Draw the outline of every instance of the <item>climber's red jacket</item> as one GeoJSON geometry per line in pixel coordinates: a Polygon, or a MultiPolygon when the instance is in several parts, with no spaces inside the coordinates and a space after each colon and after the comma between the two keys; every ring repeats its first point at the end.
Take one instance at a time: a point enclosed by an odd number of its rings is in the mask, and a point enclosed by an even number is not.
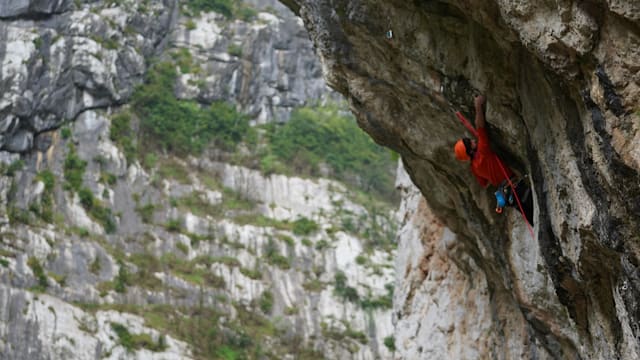
{"type": "MultiPolygon", "coordinates": [[[[495,186],[499,186],[502,181],[505,180],[505,176],[500,167],[500,161],[498,157],[491,149],[489,145],[489,141],[487,132],[485,128],[483,127],[477,129],[478,134],[477,147],[475,154],[471,160],[471,170],[482,187],[486,187],[488,182],[495,186]]],[[[513,172],[507,167],[505,167],[506,174],[511,178],[513,176],[513,172]]]]}

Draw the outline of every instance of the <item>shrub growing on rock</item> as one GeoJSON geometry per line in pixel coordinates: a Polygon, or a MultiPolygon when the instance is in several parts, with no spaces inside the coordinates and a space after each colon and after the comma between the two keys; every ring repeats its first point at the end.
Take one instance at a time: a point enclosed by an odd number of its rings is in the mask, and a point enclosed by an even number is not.
{"type": "Polygon", "coordinates": [[[141,119],[141,125],[146,142],[178,155],[197,154],[201,153],[205,147],[212,143],[228,151],[233,151],[238,143],[253,130],[249,125],[248,117],[236,111],[234,106],[225,102],[215,102],[208,107],[201,107],[197,102],[177,99],[174,94],[174,85],[178,75],[174,64],[170,62],[162,62],[153,67],[148,74],[147,81],[137,89],[133,96],[133,102],[136,113],[141,119]]]}
{"type": "MultiPolygon", "coordinates": [[[[376,193],[386,199],[393,199],[393,185],[395,170],[395,161],[389,151],[379,146],[359,128],[353,116],[335,105],[316,107],[305,107],[294,110],[289,121],[279,128],[271,128],[271,150],[266,156],[274,156],[290,167],[295,173],[316,176],[322,175],[322,164],[328,165],[332,176],[353,185],[376,193]]],[[[270,159],[271,171],[273,171],[273,159],[270,159]]]]}
{"type": "Polygon", "coordinates": [[[318,231],[319,227],[317,223],[312,220],[305,217],[301,217],[295,221],[294,221],[292,230],[294,234],[299,235],[308,235],[314,232],[318,231]]]}

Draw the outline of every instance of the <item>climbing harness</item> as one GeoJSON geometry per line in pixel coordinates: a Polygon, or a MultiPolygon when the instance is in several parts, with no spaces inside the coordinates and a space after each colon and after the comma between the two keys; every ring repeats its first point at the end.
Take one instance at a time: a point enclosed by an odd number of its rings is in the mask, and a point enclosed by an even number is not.
{"type": "Polygon", "coordinates": [[[501,160],[498,157],[498,164],[501,170],[513,192],[515,198],[522,216],[526,224],[531,235],[533,240],[535,240],[535,237],[533,229],[531,225],[527,219],[525,214],[520,200],[515,190],[515,187],[509,178],[501,160]]]}
{"type": "Polygon", "coordinates": [[[507,202],[504,195],[504,189],[499,189],[495,192],[496,200],[496,210],[495,208],[496,213],[500,214],[503,212],[503,208],[506,206],[507,202]]]}
{"type": "MultiPolygon", "coordinates": [[[[502,213],[503,206],[506,206],[509,197],[505,197],[505,194],[500,189],[506,187],[505,182],[508,184],[511,190],[510,195],[515,199],[521,214],[534,241],[535,237],[533,229],[531,225],[527,219],[515,187],[508,175],[505,169],[501,159],[497,157],[499,166],[505,178],[495,195],[498,205],[496,208],[496,213],[502,213]],[[501,202],[506,205],[500,206],[501,202]]],[[[478,139],[478,132],[460,111],[454,113],[467,129],[478,139]]],[[[525,199],[530,195],[527,192],[525,199]]]]}
{"type": "MultiPolygon", "coordinates": [[[[504,207],[509,206],[515,207],[516,203],[515,196],[517,192],[513,191],[505,178],[500,184],[497,191],[495,192],[496,200],[497,205],[496,210],[497,213],[502,213],[504,207]]],[[[514,176],[511,180],[514,184],[515,189],[517,189],[526,176],[519,178],[514,176]]],[[[531,191],[528,187],[523,193],[519,195],[523,203],[527,201],[531,191]]]]}

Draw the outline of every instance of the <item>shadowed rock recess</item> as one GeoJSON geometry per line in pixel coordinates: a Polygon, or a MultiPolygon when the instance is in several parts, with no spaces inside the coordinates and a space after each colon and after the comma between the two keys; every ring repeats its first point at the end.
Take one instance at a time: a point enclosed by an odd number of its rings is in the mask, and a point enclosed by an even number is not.
{"type": "MultiPolygon", "coordinates": [[[[283,0],[304,22],[322,62],[324,74],[330,86],[347,97],[361,127],[378,142],[400,153],[407,171],[427,202],[408,196],[396,267],[398,279],[394,301],[396,358],[597,359],[627,359],[640,358],[640,151],[640,4],[636,1],[395,1],[283,0]],[[479,92],[488,97],[487,119],[493,145],[512,168],[531,177],[535,191],[535,240],[531,236],[515,210],[499,217],[493,211],[492,192],[480,188],[465,165],[454,160],[452,145],[465,131],[452,112],[460,108],[472,120],[472,97],[479,92]]],[[[409,195],[412,186],[400,180],[399,186],[409,195]]]]}

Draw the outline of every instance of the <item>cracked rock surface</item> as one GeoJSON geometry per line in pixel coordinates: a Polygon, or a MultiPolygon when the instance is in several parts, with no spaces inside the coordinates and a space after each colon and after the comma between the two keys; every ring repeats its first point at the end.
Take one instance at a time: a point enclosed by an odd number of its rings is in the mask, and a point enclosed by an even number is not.
{"type": "Polygon", "coordinates": [[[285,4],[302,17],[323,65],[324,75],[332,87],[347,97],[361,127],[379,142],[400,153],[409,176],[425,200],[414,199],[405,225],[407,237],[401,237],[399,254],[408,253],[396,263],[399,293],[395,297],[397,358],[638,358],[640,354],[640,270],[640,157],[637,149],[640,144],[640,26],[637,1],[552,2],[525,1],[395,1],[285,0],[285,4]],[[535,239],[530,235],[516,211],[498,217],[493,211],[492,191],[479,188],[466,165],[455,161],[451,145],[466,132],[452,112],[460,110],[473,120],[472,98],[480,92],[488,96],[487,119],[493,147],[512,168],[532,178],[535,200],[535,239]],[[444,312],[451,317],[446,321],[435,316],[444,312]]]}
{"type": "MultiPolygon", "coordinates": [[[[333,180],[261,173],[254,167],[225,163],[215,154],[179,157],[156,151],[156,166],[146,165],[147,148],[131,157],[114,130],[117,116],[129,113],[131,98],[155,61],[182,61],[173,89],[175,98],[206,106],[221,99],[232,103],[256,125],[287,122],[293,109],[339,98],[322,78],[322,69],[300,19],[275,0],[246,1],[255,13],[247,19],[229,19],[216,12],[193,13],[175,0],[61,1],[20,0],[0,3],[0,359],[208,359],[215,356],[231,358],[243,351],[276,358],[374,359],[391,357],[384,338],[392,336],[391,309],[394,246],[387,249],[372,248],[364,234],[374,234],[393,246],[395,211],[357,198],[344,184],[333,180]],[[293,230],[293,224],[302,218],[314,227],[302,233],[293,230]],[[70,188],[70,168],[77,170],[78,189],[70,188]],[[337,292],[339,278],[342,291],[349,291],[350,301],[337,292]]],[[[128,125],[120,135],[130,137],[137,127],[128,125]]]]}

